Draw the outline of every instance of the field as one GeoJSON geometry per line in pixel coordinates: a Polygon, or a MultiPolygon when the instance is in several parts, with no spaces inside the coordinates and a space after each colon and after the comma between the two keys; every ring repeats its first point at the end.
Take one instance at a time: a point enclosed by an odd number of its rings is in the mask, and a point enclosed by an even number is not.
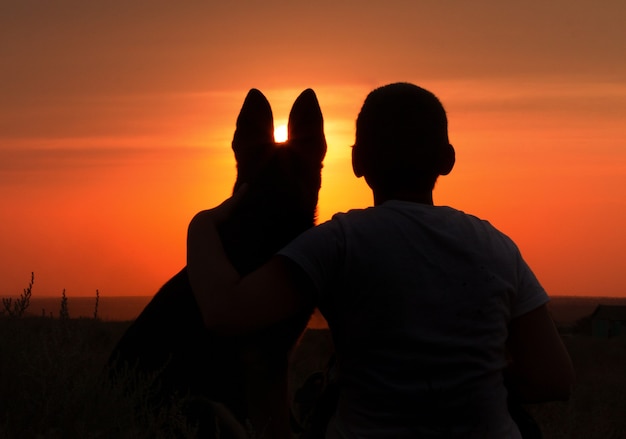
{"type": "Polygon", "coordinates": [[[600,339],[585,335],[563,337],[577,372],[577,383],[570,401],[549,403],[529,406],[529,410],[540,424],[546,439],[593,438],[615,439],[626,438],[626,336],[607,339],[600,339]]]}
{"type": "MultiPolygon", "coordinates": [[[[136,409],[142,404],[136,396],[124,394],[100,380],[104,362],[115,343],[128,325],[129,321],[104,321],[97,318],[70,318],[66,315],[59,317],[0,317],[0,438],[168,438],[177,415],[175,408],[156,416],[136,409]]],[[[527,407],[540,424],[546,439],[594,439],[617,439],[626,437],[626,336],[600,340],[584,334],[563,336],[579,377],[571,401],[535,405],[527,407]]],[[[327,331],[309,329],[294,354],[291,367],[293,387],[298,387],[308,374],[324,367],[329,345],[327,331]]],[[[187,429],[185,425],[176,425],[179,431],[187,429]]],[[[188,437],[194,437],[190,430],[188,437]]]]}

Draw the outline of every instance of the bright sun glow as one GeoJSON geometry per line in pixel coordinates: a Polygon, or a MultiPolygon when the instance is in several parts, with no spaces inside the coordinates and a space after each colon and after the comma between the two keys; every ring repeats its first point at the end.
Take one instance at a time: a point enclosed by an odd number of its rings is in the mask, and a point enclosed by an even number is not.
{"type": "Polygon", "coordinates": [[[287,141],[288,134],[287,127],[285,124],[276,125],[276,126],[274,130],[274,136],[275,142],[280,143],[287,141]]]}

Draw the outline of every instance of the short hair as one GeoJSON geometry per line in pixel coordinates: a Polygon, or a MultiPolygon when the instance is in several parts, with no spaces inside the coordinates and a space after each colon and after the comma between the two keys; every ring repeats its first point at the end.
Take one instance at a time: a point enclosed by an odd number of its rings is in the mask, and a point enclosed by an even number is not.
{"type": "Polygon", "coordinates": [[[414,187],[432,190],[439,174],[437,158],[440,148],[448,145],[448,125],[445,109],[437,97],[429,91],[413,84],[401,82],[383,86],[372,91],[366,98],[356,121],[356,140],[354,146],[358,151],[363,174],[370,185],[390,187],[414,187]]]}

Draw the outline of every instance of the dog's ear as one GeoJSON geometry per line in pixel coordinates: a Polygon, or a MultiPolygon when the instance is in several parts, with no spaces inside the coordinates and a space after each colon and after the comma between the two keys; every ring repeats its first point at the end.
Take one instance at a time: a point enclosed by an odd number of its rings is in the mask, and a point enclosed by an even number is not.
{"type": "Polygon", "coordinates": [[[272,109],[266,97],[257,89],[251,89],[246,96],[238,117],[232,145],[236,160],[238,173],[237,182],[240,183],[251,180],[264,158],[274,147],[274,129],[272,109]]]}
{"type": "Polygon", "coordinates": [[[324,127],[323,116],[315,92],[311,89],[305,89],[298,97],[294,103],[290,112],[288,126],[288,141],[290,145],[299,149],[317,162],[321,163],[325,155],[327,147],[324,132],[324,127]]]}

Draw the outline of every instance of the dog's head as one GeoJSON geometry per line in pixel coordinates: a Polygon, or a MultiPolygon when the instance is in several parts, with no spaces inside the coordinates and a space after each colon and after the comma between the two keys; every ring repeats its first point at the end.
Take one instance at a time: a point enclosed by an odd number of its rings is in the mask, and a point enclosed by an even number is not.
{"type": "Polygon", "coordinates": [[[314,225],[321,179],[322,162],[326,152],[326,144],[323,127],[323,117],[315,93],[310,89],[303,91],[294,103],[289,116],[287,143],[274,142],[274,127],[271,106],[260,90],[252,89],[248,93],[238,117],[232,145],[237,164],[237,178],[234,190],[238,189],[242,184],[247,183],[249,188],[233,216],[220,230],[225,249],[234,266],[242,273],[246,273],[259,265],[303,231],[314,225]]]}

